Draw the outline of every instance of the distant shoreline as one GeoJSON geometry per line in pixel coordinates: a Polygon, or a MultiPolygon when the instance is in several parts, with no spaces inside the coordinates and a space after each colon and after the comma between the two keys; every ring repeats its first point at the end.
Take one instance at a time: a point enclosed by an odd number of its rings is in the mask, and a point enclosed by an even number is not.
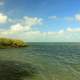
{"type": "Polygon", "coordinates": [[[0,38],[0,46],[1,50],[3,48],[14,48],[27,47],[28,46],[27,43],[24,42],[24,41],[16,39],[6,38],[0,38]]]}

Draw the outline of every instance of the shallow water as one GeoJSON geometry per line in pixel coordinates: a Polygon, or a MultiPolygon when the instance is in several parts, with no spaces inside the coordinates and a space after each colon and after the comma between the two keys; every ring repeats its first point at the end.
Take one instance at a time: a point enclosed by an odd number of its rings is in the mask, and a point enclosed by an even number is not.
{"type": "Polygon", "coordinates": [[[25,78],[24,80],[80,80],[80,43],[29,43],[30,46],[27,48],[23,48],[7,49],[0,49],[0,59],[3,60],[8,60],[12,61],[10,60],[14,61],[27,62],[33,64],[37,66],[38,69],[39,67],[39,74],[34,77],[30,79],[25,78]]]}

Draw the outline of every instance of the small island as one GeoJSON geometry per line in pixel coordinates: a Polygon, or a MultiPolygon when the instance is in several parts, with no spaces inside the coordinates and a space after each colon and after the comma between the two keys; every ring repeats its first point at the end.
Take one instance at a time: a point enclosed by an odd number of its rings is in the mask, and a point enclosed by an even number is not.
{"type": "Polygon", "coordinates": [[[4,38],[0,38],[0,48],[14,48],[27,47],[28,46],[24,41],[16,39],[4,38]]]}

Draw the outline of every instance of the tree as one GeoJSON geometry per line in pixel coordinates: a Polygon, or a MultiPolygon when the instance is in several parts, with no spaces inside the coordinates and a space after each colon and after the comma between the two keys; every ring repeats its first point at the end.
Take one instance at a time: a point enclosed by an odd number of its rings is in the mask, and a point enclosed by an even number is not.
{"type": "Polygon", "coordinates": [[[24,41],[16,39],[4,38],[0,38],[0,46],[2,46],[7,47],[5,46],[10,47],[25,47],[26,45],[24,41]]]}

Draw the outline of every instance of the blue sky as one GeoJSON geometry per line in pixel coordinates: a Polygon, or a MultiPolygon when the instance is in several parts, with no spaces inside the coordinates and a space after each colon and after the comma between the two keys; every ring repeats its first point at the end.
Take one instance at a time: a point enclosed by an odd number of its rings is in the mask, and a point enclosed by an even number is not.
{"type": "Polygon", "coordinates": [[[0,0],[0,31],[1,37],[5,37],[18,38],[25,40],[29,42],[79,42],[80,40],[80,36],[79,38],[80,32],[80,0],[0,0]]]}
{"type": "Polygon", "coordinates": [[[22,15],[26,16],[24,15],[30,16],[45,17],[56,15],[57,16],[63,17],[68,16],[72,16],[76,13],[80,12],[80,7],[79,9],[80,5],[80,0],[19,0],[21,1],[15,0],[6,0],[6,3],[4,7],[3,8],[4,10],[2,11],[7,11],[8,12],[12,10],[16,11],[15,12],[15,15],[13,15],[18,17],[19,16],[24,16],[22,15]]]}

